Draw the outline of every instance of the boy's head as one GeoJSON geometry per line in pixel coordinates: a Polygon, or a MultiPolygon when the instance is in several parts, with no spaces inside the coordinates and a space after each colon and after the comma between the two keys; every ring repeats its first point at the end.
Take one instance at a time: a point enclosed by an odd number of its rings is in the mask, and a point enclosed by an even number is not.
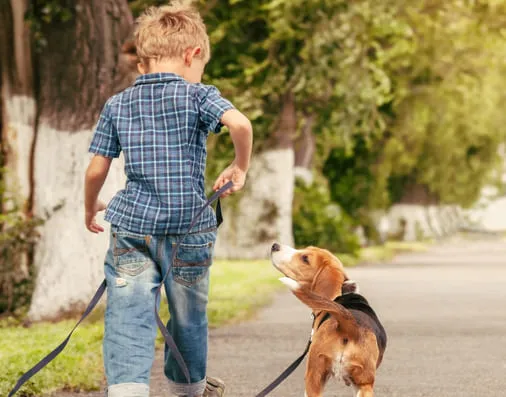
{"type": "Polygon", "coordinates": [[[192,82],[200,82],[204,68],[210,58],[210,46],[206,28],[199,13],[187,2],[178,1],[166,6],[149,8],[138,18],[135,33],[135,42],[138,56],[140,61],[138,66],[140,73],[149,73],[157,69],[157,65],[168,65],[172,68],[176,67],[183,77],[192,82]]]}

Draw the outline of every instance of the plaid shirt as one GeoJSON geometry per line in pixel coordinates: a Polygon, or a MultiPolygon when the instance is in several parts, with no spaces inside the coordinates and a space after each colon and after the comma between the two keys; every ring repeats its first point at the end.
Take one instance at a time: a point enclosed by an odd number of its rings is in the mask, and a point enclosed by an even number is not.
{"type": "MultiPolygon", "coordinates": [[[[233,108],[233,104],[221,97],[218,90],[213,86],[189,83],[181,77],[171,73],[157,73],[139,76],[134,85],[109,99],[105,105],[95,130],[89,151],[102,156],[116,158],[123,150],[127,180],[125,189],[118,192],[108,205],[104,218],[112,224],[137,233],[155,235],[182,234],[186,232],[194,215],[205,203],[204,177],[206,158],[206,141],[209,131],[219,132],[222,126],[220,120],[225,111],[233,108]]],[[[215,212],[209,207],[202,215],[194,228],[195,232],[216,227],[215,212]]]]}

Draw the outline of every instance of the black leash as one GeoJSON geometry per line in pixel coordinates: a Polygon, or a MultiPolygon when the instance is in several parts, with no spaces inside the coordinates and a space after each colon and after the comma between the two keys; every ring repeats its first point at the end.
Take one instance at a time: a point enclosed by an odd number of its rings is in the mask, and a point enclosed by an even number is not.
{"type": "MultiPolygon", "coordinates": [[[[58,346],[29,370],[21,376],[14,387],[7,396],[12,397],[22,386],[25,383],[42,369],[61,353],[68,343],[74,331],[80,324],[91,312],[100,300],[106,289],[106,280],[104,279],[94,295],[80,319],[62,343],[58,346]]],[[[185,376],[188,383],[191,383],[188,369],[181,354],[178,349],[173,338],[168,332],[165,326],[158,315],[157,304],[161,289],[171,269],[170,264],[156,292],[155,305],[155,315],[158,326],[164,337],[166,343],[171,350],[185,376]]],[[[185,237],[189,234],[199,218],[207,207],[211,205],[214,201],[218,200],[216,209],[217,227],[222,223],[221,205],[218,199],[220,195],[233,186],[233,182],[229,181],[209,198],[193,219],[188,230],[178,242],[175,246],[172,253],[172,261],[174,261],[178,248],[185,237]]]]}
{"type": "Polygon", "coordinates": [[[66,346],[72,335],[75,330],[80,324],[89,314],[100,300],[102,296],[106,289],[106,280],[104,279],[91,300],[79,321],[76,324],[69,334],[62,343],[51,352],[34,366],[20,377],[15,386],[8,395],[8,397],[12,396],[19,390],[21,386],[37,373],[54,359],[57,355],[61,353],[66,346]]]}
{"type": "Polygon", "coordinates": [[[254,397],[265,397],[287,378],[292,374],[294,370],[298,367],[308,353],[311,343],[311,338],[307,344],[305,349],[301,356],[300,356],[286,369],[270,384],[254,397]]]}
{"type": "Polygon", "coordinates": [[[312,332],[305,349],[303,353],[291,364],[270,384],[266,387],[259,393],[254,397],[265,397],[284,381],[285,379],[289,377],[300,364],[303,360],[307,354],[310,348],[312,341],[313,332],[313,328],[315,321],[314,315],[312,315],[313,319],[312,332]]]}

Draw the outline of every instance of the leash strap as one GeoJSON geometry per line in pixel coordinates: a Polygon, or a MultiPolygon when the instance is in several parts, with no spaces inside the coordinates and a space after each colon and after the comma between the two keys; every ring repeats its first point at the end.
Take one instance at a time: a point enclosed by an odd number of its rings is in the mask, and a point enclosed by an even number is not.
{"type": "MultiPolygon", "coordinates": [[[[27,381],[41,370],[62,352],[68,343],[72,335],[76,329],[86,317],[90,314],[102,297],[107,287],[105,278],[99,287],[79,320],[64,341],[34,366],[20,377],[13,389],[9,392],[8,397],[12,397],[27,381]]],[[[156,302],[158,301],[161,289],[170,271],[171,267],[170,265],[157,290],[155,302],[155,316],[159,327],[164,337],[165,341],[173,353],[188,382],[191,383],[188,369],[181,354],[178,349],[172,337],[168,332],[158,314],[156,302]]],[[[223,220],[219,198],[220,195],[233,186],[233,182],[231,180],[216,192],[207,200],[205,204],[194,217],[187,232],[179,241],[174,248],[172,255],[172,262],[174,259],[180,244],[190,232],[206,208],[211,205],[214,201],[218,200],[216,209],[217,225],[219,226],[223,220]]]]}
{"type": "Polygon", "coordinates": [[[303,353],[270,384],[254,397],[265,397],[287,378],[292,374],[294,370],[298,367],[308,353],[311,343],[312,339],[310,338],[303,353]]]}
{"type": "Polygon", "coordinates": [[[106,280],[104,279],[94,295],[80,319],[62,343],[46,356],[27,372],[21,376],[15,386],[8,395],[8,397],[12,397],[20,388],[23,384],[42,369],[54,359],[57,355],[61,353],[66,346],[72,335],[75,330],[80,324],[89,314],[100,300],[106,289],[106,280]]]}
{"type": "Polygon", "coordinates": [[[221,211],[221,206],[219,200],[220,195],[233,186],[233,182],[230,181],[213,194],[195,216],[192,221],[187,231],[179,240],[173,249],[171,261],[165,274],[161,282],[157,288],[155,298],[155,316],[157,324],[164,338],[165,342],[174,356],[188,383],[190,384],[191,382],[189,371],[183,358],[173,338],[170,334],[159,316],[158,309],[158,303],[160,299],[161,290],[169,274],[176,256],[179,247],[182,242],[188,235],[191,231],[199,218],[206,208],[211,205],[214,201],[218,200],[216,211],[217,223],[218,228],[223,219],[221,211]]]}
{"type": "Polygon", "coordinates": [[[314,326],[316,321],[316,317],[313,313],[311,314],[312,320],[312,324],[311,333],[308,342],[304,351],[301,356],[300,356],[287,368],[270,384],[254,397],[264,397],[266,396],[287,378],[288,378],[299,365],[307,354],[311,345],[314,331],[314,326]]]}

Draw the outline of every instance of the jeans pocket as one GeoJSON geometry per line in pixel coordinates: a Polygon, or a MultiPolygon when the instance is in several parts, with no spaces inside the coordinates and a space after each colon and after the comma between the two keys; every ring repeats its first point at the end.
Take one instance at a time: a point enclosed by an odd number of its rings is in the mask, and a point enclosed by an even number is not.
{"type": "MultiPolygon", "coordinates": [[[[209,268],[212,263],[213,242],[209,242],[204,244],[180,244],[172,267],[172,271],[174,280],[182,285],[191,286],[195,284],[206,276],[209,268]]],[[[174,250],[176,245],[174,242],[173,247],[174,250]]]]}
{"type": "Polygon", "coordinates": [[[123,274],[131,276],[136,276],[140,274],[145,270],[152,265],[153,262],[149,254],[147,239],[150,237],[139,235],[121,230],[113,231],[113,237],[114,241],[113,248],[114,263],[116,271],[120,274],[123,274]]]}

